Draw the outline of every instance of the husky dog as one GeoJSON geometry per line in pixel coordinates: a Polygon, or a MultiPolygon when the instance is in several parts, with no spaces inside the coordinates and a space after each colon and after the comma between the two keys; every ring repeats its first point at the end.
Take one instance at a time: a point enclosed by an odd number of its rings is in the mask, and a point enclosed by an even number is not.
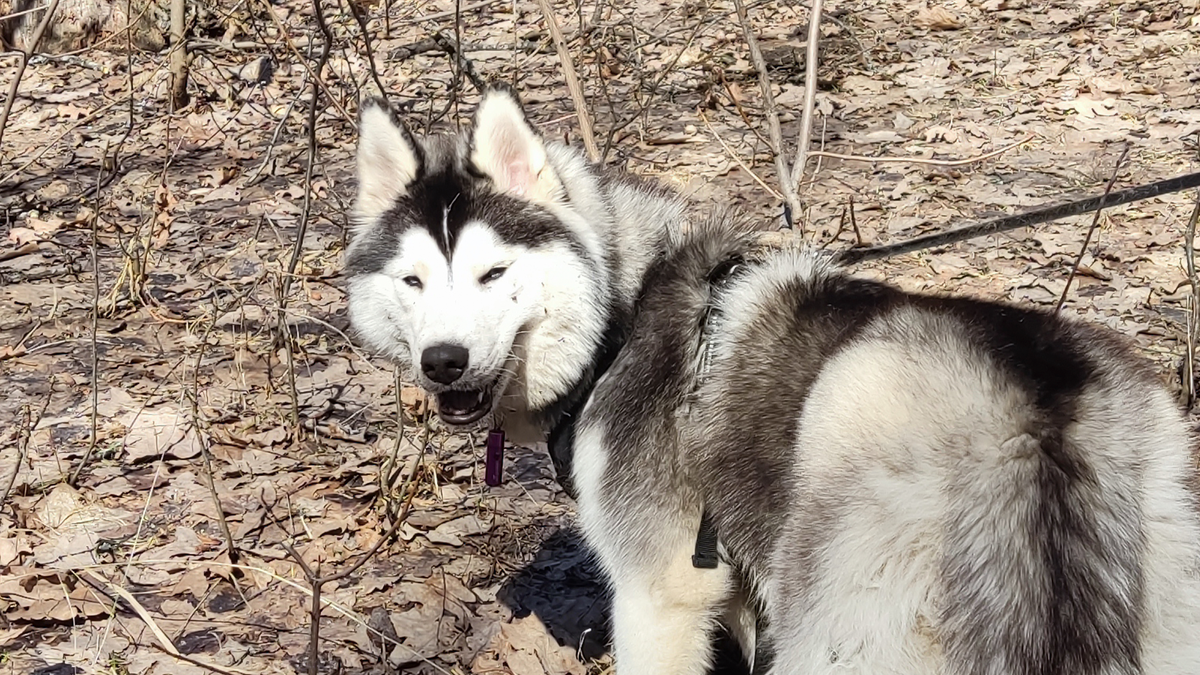
{"type": "Polygon", "coordinates": [[[1200,673],[1200,521],[1190,483],[1196,474],[1184,419],[1149,367],[1106,331],[1038,311],[979,301],[915,295],[853,276],[804,251],[761,254],[720,222],[683,231],[684,206],[664,194],[599,174],[572,150],[540,139],[509,91],[486,94],[466,135],[418,141],[380,104],[366,104],[362,113],[356,229],[347,255],[352,322],[369,345],[414,368],[448,425],[518,429],[535,440],[548,432],[560,472],[570,451],[581,525],[612,585],[616,668],[620,675],[701,674],[709,666],[712,628],[721,620],[736,634],[756,672],[779,674],[1028,675],[1188,675],[1200,673]]]}

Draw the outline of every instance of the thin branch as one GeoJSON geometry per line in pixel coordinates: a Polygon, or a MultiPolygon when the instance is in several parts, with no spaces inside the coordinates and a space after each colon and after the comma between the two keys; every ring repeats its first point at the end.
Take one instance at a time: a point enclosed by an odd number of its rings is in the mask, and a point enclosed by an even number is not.
{"type": "MultiPolygon", "coordinates": [[[[419,466],[418,461],[413,467],[402,489],[409,492],[400,512],[387,532],[365,553],[350,567],[334,575],[320,576],[319,569],[313,570],[291,544],[285,540],[281,544],[302,570],[310,584],[312,595],[310,611],[310,640],[308,658],[308,675],[317,675],[318,669],[320,626],[321,590],[324,585],[342,580],[355,572],[375,556],[385,543],[391,541],[406,520],[417,491],[413,485],[419,466]]],[[[287,531],[275,517],[270,507],[264,504],[264,510],[280,530],[287,531]]]]}
{"type": "Polygon", "coordinates": [[[304,88],[308,81],[308,71],[305,71],[300,87],[276,125],[268,146],[263,153],[263,158],[257,169],[246,179],[246,185],[250,186],[257,183],[263,171],[270,162],[272,154],[278,142],[279,136],[291,115],[296,104],[300,99],[304,88]]]}
{"type": "MultiPolygon", "coordinates": [[[[312,178],[317,155],[316,123],[321,91],[324,87],[321,77],[328,62],[333,42],[333,37],[326,21],[320,0],[313,0],[314,15],[323,40],[315,71],[311,71],[313,86],[307,121],[307,158],[304,180],[304,197],[301,216],[286,271],[280,280],[278,321],[281,343],[286,351],[291,398],[293,425],[299,433],[299,406],[295,386],[294,360],[292,350],[292,337],[286,321],[286,308],[291,281],[299,262],[312,210],[312,178]]],[[[330,94],[331,102],[336,102],[330,94]]]]}
{"type": "Polygon", "coordinates": [[[354,0],[347,0],[346,4],[349,8],[360,29],[363,41],[370,73],[375,83],[379,90],[379,94],[386,97],[387,93],[380,79],[374,59],[373,49],[371,45],[371,39],[366,20],[357,4],[354,0]]]}
{"type": "Polygon", "coordinates": [[[1102,206],[1111,207],[1173,193],[1200,186],[1200,172],[1197,172],[1097,197],[1090,197],[969,225],[943,232],[928,234],[892,244],[843,250],[834,257],[839,264],[852,264],[886,258],[914,251],[946,245],[972,238],[989,235],[1094,211],[1102,206]]]}
{"type": "Polygon", "coordinates": [[[51,22],[54,14],[59,4],[59,0],[52,0],[41,21],[36,28],[26,49],[20,52],[21,57],[17,72],[10,84],[9,91],[3,109],[0,113],[0,147],[2,147],[3,135],[18,92],[20,83],[27,66],[30,57],[35,51],[44,33],[51,22]]]}
{"type": "Polygon", "coordinates": [[[771,148],[784,200],[784,209],[783,218],[785,227],[791,228],[801,209],[800,201],[795,189],[795,183],[786,161],[784,144],[777,109],[765,60],[757,43],[742,0],[734,0],[737,15],[750,51],[751,59],[758,73],[758,78],[763,97],[771,148]]]}
{"type": "Polygon", "coordinates": [[[951,160],[945,160],[925,158],[889,157],[877,157],[853,155],[848,155],[823,151],[810,151],[806,157],[824,157],[850,161],[904,163],[945,167],[955,167],[968,165],[993,158],[1020,146],[1034,139],[1036,135],[1031,133],[1019,140],[1007,146],[979,155],[963,159],[951,160]]]}
{"type": "MultiPolygon", "coordinates": [[[[634,91],[635,99],[641,99],[636,94],[646,89],[645,100],[638,100],[638,109],[622,120],[614,122],[610,127],[601,154],[600,163],[605,164],[616,140],[616,135],[644,114],[668,75],[672,73],[682,57],[692,45],[700,31],[707,26],[705,19],[710,12],[710,5],[706,4],[702,15],[696,21],[687,39],[668,64],[662,69],[647,89],[645,85],[645,71],[638,68],[639,82],[634,91]]],[[[609,94],[607,83],[601,75],[600,81],[612,116],[616,121],[616,106],[609,94]]],[[[636,53],[643,46],[635,46],[630,49],[636,53]]],[[[631,24],[631,31],[636,38],[636,28],[631,24]]],[[[599,73],[602,65],[597,60],[596,65],[599,73]]]]}
{"type": "Polygon", "coordinates": [[[112,593],[123,599],[142,620],[156,639],[163,650],[172,655],[178,655],[178,651],[162,629],[146,609],[129,591],[101,576],[94,571],[86,569],[82,571],[95,582],[112,593]]]}
{"type": "Polygon", "coordinates": [[[467,58],[463,52],[457,38],[452,39],[439,30],[432,38],[435,45],[455,60],[457,70],[461,73],[465,73],[477,90],[481,92],[486,89],[487,83],[478,73],[472,61],[467,58]]]}
{"type": "Polygon", "coordinates": [[[101,159],[96,180],[97,188],[93,203],[93,211],[91,215],[91,233],[90,252],[93,271],[93,293],[92,297],[90,335],[91,343],[91,391],[90,436],[88,446],[84,456],[71,475],[67,483],[76,488],[80,476],[88,464],[95,450],[98,440],[99,365],[98,342],[97,338],[100,294],[100,271],[98,257],[98,235],[100,207],[99,193],[104,171],[105,160],[108,156],[108,142],[105,141],[101,154],[101,159]]]}
{"type": "MultiPolygon", "coordinates": [[[[204,355],[207,351],[209,337],[216,326],[216,321],[222,313],[214,308],[213,314],[204,334],[201,338],[192,372],[192,390],[190,398],[193,427],[200,444],[209,495],[213,503],[218,522],[225,539],[227,555],[231,563],[238,563],[240,556],[220,500],[216,485],[216,473],[212,464],[211,442],[207,429],[202,428],[199,404],[200,395],[199,374],[204,355]]],[[[248,291],[235,301],[233,308],[243,304],[249,294],[248,291]]]]}
{"type": "Polygon", "coordinates": [[[1089,228],[1086,233],[1078,255],[1071,269],[1062,293],[1055,308],[1056,313],[1061,310],[1069,293],[1070,288],[1085,255],[1092,236],[1098,226],[1103,209],[1106,205],[1105,200],[1109,195],[1118,177],[1131,146],[1126,144],[1115,164],[1112,175],[1106,186],[1100,202],[1095,211],[1095,215],[1089,228]]]}
{"type": "Polygon", "coordinates": [[[3,490],[0,494],[0,508],[2,508],[16,482],[17,477],[20,473],[22,465],[25,461],[32,432],[41,416],[35,421],[32,415],[32,406],[27,403],[21,406],[21,412],[23,419],[17,432],[17,458],[14,463],[12,473],[3,490]]]}
{"type": "MultiPolygon", "coordinates": [[[[286,26],[282,23],[269,0],[261,0],[261,4],[266,8],[268,13],[280,34],[281,38],[300,63],[309,73],[316,83],[329,99],[331,104],[335,107],[352,128],[357,129],[357,121],[355,117],[350,115],[321,79],[312,72],[312,67],[300,52],[291,39],[286,26]]],[[[332,38],[328,31],[328,27],[324,25],[323,14],[318,23],[325,28],[323,32],[325,43],[321,48],[327,60],[332,38]]]]}
{"type": "Polygon", "coordinates": [[[1186,333],[1183,386],[1185,408],[1190,410],[1196,402],[1195,382],[1195,370],[1197,333],[1200,329],[1200,317],[1196,316],[1200,308],[1200,282],[1198,282],[1195,261],[1195,239],[1197,223],[1200,218],[1200,191],[1197,192],[1195,206],[1187,225],[1185,235],[1185,265],[1192,293],[1190,297],[1189,308],[1186,325],[1186,333]]]}
{"type": "Polygon", "coordinates": [[[702,111],[698,114],[707,129],[734,161],[763,188],[774,197],[782,200],[783,196],[764,181],[739,158],[737,154],[733,151],[713,128],[702,111]]]}
{"type": "Polygon", "coordinates": [[[24,10],[18,11],[3,15],[0,15],[0,22],[3,22],[29,14],[38,12],[46,9],[47,5],[43,5],[36,7],[32,7],[24,10]]]}
{"type": "Polygon", "coordinates": [[[187,91],[189,58],[187,53],[185,29],[186,9],[185,0],[171,0],[170,7],[170,38],[171,42],[170,67],[170,112],[176,112],[186,106],[188,99],[187,91]]]}
{"type": "Polygon", "coordinates": [[[569,50],[551,6],[549,0],[537,0],[547,24],[548,29],[555,44],[565,80],[576,111],[583,143],[590,159],[594,162],[599,161],[601,155],[595,140],[587,105],[569,50]]]}
{"type": "Polygon", "coordinates": [[[823,7],[823,0],[812,0],[806,49],[805,78],[805,88],[801,126],[798,141],[797,154],[792,166],[792,189],[797,190],[802,179],[809,154],[808,150],[811,137],[816,94],[820,29],[823,7]]]}

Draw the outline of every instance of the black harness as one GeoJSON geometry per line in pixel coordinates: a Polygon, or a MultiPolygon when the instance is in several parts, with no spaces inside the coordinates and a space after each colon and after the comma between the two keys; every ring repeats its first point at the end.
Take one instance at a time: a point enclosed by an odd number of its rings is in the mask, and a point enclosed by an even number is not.
{"type": "MultiPolygon", "coordinates": [[[[568,495],[574,498],[578,495],[570,478],[574,451],[575,425],[598,380],[608,371],[627,338],[629,321],[614,320],[610,323],[602,344],[600,354],[589,377],[582,378],[580,383],[557,404],[558,412],[548,416],[553,420],[548,437],[548,448],[558,481],[568,495]]],[[[701,569],[716,569],[720,561],[718,530],[707,506],[703,511],[697,533],[692,561],[693,567],[701,569]]],[[[712,342],[708,339],[712,325],[721,312],[711,299],[701,323],[701,356],[698,383],[706,378],[711,362],[712,342]]],[[[744,266],[744,259],[735,256],[716,266],[709,275],[710,298],[715,298],[744,266]]],[[[762,673],[769,669],[773,654],[771,648],[764,640],[765,628],[763,612],[759,611],[753,673],[762,673]]]]}
{"type": "MultiPolygon", "coordinates": [[[[589,376],[582,378],[579,384],[556,404],[557,411],[550,411],[547,416],[552,420],[548,437],[548,450],[559,483],[567,494],[576,499],[577,493],[571,479],[571,467],[574,453],[575,425],[598,380],[608,371],[626,341],[629,322],[618,319],[611,320],[602,342],[599,355],[589,376]]],[[[698,530],[692,562],[695,568],[712,569],[719,564],[718,535],[716,527],[707,509],[704,509],[698,530]]],[[[723,262],[714,268],[707,278],[711,291],[710,296],[714,296],[724,289],[744,262],[739,256],[723,262]]],[[[711,301],[703,317],[701,334],[702,352],[700,379],[705,378],[710,362],[711,342],[707,339],[712,323],[720,312],[711,301]]]]}

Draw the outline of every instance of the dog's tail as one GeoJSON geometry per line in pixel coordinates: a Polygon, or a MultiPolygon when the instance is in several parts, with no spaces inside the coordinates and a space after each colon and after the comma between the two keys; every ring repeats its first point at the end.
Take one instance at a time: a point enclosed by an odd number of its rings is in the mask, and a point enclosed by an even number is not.
{"type": "Polygon", "coordinates": [[[1084,452],[1068,434],[1055,431],[1023,435],[1009,441],[1001,450],[1009,460],[987,476],[976,476],[957,487],[963,491],[948,523],[944,567],[947,601],[944,617],[949,660],[958,664],[957,672],[1026,675],[1135,675],[1140,672],[1143,582],[1141,557],[1144,547],[1134,479],[1094,460],[1096,453],[1084,452]]]}

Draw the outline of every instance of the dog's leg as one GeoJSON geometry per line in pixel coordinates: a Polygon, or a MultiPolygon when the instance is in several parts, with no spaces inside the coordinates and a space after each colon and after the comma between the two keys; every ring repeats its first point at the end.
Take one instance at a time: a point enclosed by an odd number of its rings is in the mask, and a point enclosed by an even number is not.
{"type": "Polygon", "coordinates": [[[761,646],[759,639],[763,637],[759,625],[761,617],[755,606],[755,602],[745,579],[740,579],[725,603],[721,622],[738,646],[743,657],[748,664],[753,666],[754,672],[767,672],[760,669],[756,656],[761,646]]]}
{"type": "Polygon", "coordinates": [[[626,566],[624,571],[612,575],[614,594],[613,611],[616,670],[619,675],[704,675],[710,663],[712,630],[730,592],[730,569],[723,562],[715,569],[700,569],[692,566],[693,541],[670,547],[654,568],[626,566]]]}
{"type": "Polygon", "coordinates": [[[580,525],[613,589],[613,636],[617,675],[704,675],[710,663],[712,632],[734,585],[730,566],[720,562],[716,568],[698,568],[693,565],[702,513],[702,502],[688,487],[662,479],[676,447],[662,445],[652,448],[625,443],[608,444],[608,432],[595,413],[577,429],[572,474],[579,493],[577,504],[580,525]]]}

